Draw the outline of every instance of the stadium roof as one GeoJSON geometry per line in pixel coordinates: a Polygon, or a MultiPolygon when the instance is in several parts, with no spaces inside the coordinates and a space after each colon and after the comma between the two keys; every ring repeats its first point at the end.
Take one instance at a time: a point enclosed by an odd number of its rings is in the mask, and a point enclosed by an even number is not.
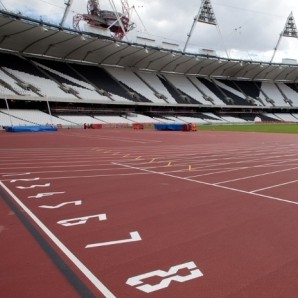
{"type": "Polygon", "coordinates": [[[160,72],[178,73],[210,77],[221,79],[235,79],[283,82],[296,82],[298,77],[298,64],[281,64],[262,62],[228,59],[215,56],[197,55],[167,49],[120,41],[116,41],[108,37],[86,32],[79,32],[74,30],[62,28],[58,26],[7,12],[0,11],[0,49],[3,51],[11,51],[26,55],[35,55],[48,58],[85,63],[90,63],[105,66],[112,66],[135,69],[143,69],[160,72]]]}

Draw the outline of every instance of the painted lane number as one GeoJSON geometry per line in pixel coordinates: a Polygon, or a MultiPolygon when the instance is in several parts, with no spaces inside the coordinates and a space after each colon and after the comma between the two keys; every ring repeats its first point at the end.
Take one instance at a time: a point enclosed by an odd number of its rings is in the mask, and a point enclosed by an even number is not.
{"type": "Polygon", "coordinates": [[[169,287],[170,283],[174,281],[182,283],[198,278],[203,276],[203,273],[199,270],[194,262],[190,262],[178,265],[177,265],[170,268],[169,271],[157,270],[129,278],[126,283],[127,284],[133,287],[135,287],[139,290],[148,293],[154,292],[169,287]],[[152,285],[144,282],[144,280],[153,277],[157,277],[155,276],[163,278],[158,284],[152,285]],[[178,271],[184,269],[189,269],[189,274],[182,276],[178,274],[177,275],[178,271]]]}

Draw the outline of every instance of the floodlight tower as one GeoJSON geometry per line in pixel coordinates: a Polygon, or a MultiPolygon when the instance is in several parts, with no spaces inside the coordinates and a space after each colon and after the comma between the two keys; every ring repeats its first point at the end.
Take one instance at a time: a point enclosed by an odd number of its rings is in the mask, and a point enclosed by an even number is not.
{"type": "Polygon", "coordinates": [[[273,55],[270,61],[270,63],[272,63],[279,45],[282,38],[283,37],[289,37],[298,38],[298,34],[297,29],[294,18],[293,13],[291,12],[287,19],[285,26],[279,37],[278,41],[275,48],[274,49],[273,55]]]}
{"type": "Polygon", "coordinates": [[[63,17],[60,23],[60,27],[63,27],[64,25],[64,23],[69,13],[71,6],[73,2],[73,0],[65,0],[64,2],[66,6],[66,9],[65,9],[63,17]]]}
{"type": "MultiPolygon", "coordinates": [[[[201,6],[198,13],[194,19],[191,29],[188,35],[187,40],[184,47],[183,52],[185,52],[187,48],[190,39],[194,30],[196,24],[199,22],[207,24],[216,26],[220,35],[221,39],[222,38],[219,26],[218,26],[216,18],[211,4],[211,0],[202,0],[201,6]]],[[[229,56],[226,49],[225,50],[226,54],[229,59],[229,56]]]]}

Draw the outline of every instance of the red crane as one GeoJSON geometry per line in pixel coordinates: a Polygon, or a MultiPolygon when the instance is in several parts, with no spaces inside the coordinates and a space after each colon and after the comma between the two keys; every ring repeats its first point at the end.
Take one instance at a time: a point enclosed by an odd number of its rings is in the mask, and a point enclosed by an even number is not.
{"type": "Polygon", "coordinates": [[[121,40],[126,34],[128,32],[134,29],[134,24],[130,22],[130,8],[127,0],[121,0],[122,8],[122,12],[113,11],[105,10],[101,10],[98,0],[88,0],[87,5],[87,14],[76,14],[73,19],[73,25],[74,29],[79,30],[79,25],[81,21],[84,21],[91,26],[97,28],[105,29],[110,31],[112,36],[116,39],[121,40]]]}

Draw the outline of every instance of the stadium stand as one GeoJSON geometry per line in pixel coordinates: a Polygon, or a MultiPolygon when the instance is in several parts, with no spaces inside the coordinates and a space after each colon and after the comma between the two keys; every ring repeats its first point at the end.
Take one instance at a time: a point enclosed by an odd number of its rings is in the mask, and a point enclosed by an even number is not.
{"type": "Polygon", "coordinates": [[[152,88],[155,93],[154,95],[159,98],[163,99],[162,103],[170,103],[177,104],[177,101],[172,96],[169,91],[162,82],[162,81],[158,75],[154,73],[148,72],[137,72],[136,74],[145,82],[152,88]]]}
{"type": "Polygon", "coordinates": [[[36,110],[13,109],[9,110],[10,111],[2,109],[0,110],[3,114],[10,115],[15,119],[18,119],[19,123],[14,125],[30,125],[34,124],[39,125],[58,125],[69,126],[70,122],[66,121],[40,111],[36,110]]]}
{"type": "Polygon", "coordinates": [[[143,80],[134,73],[132,71],[120,69],[112,68],[107,69],[107,70],[111,75],[130,89],[133,93],[133,95],[139,99],[144,102],[148,101],[165,104],[167,102],[161,98],[156,96],[152,87],[149,87],[143,80]]]}
{"type": "Polygon", "coordinates": [[[185,102],[187,103],[200,104],[210,105],[210,102],[206,100],[203,98],[203,94],[199,91],[199,89],[194,86],[191,81],[190,82],[186,76],[185,76],[169,74],[165,74],[164,76],[178,91],[178,92],[182,98],[185,98],[185,102]]]}
{"type": "Polygon", "coordinates": [[[273,106],[289,106],[289,104],[285,102],[285,99],[280,91],[276,85],[272,83],[269,83],[263,82],[261,87],[261,91],[260,98],[265,102],[273,106]]]}
{"type": "Polygon", "coordinates": [[[55,34],[51,37],[44,39],[44,32],[35,31],[38,36],[25,35],[28,28],[40,27],[40,22],[8,14],[0,15],[3,20],[10,20],[16,27],[11,26],[9,33],[0,29],[1,36],[8,36],[0,52],[0,101],[1,125],[29,125],[33,124],[44,125],[49,124],[72,127],[80,127],[85,123],[120,123],[130,125],[134,123],[200,123],[204,124],[223,123],[245,123],[258,119],[262,121],[297,122],[298,88],[295,82],[298,74],[297,66],[282,67],[274,64],[266,66],[269,72],[260,72],[261,62],[245,63],[214,56],[198,56],[179,55],[179,64],[173,63],[172,51],[162,51],[158,48],[150,47],[150,55],[135,45],[122,41],[118,48],[112,39],[90,35],[90,50],[86,50],[83,41],[79,38],[75,39],[77,32],[60,32],[60,28],[51,28],[55,34]],[[58,41],[67,36],[74,41],[66,46],[58,41]]]}

